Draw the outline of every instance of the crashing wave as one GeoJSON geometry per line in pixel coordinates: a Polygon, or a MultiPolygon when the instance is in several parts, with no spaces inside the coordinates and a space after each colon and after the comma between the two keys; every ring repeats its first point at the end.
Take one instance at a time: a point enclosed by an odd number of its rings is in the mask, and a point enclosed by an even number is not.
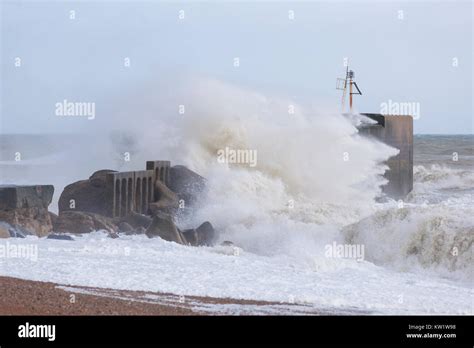
{"type": "Polygon", "coordinates": [[[365,256],[368,261],[400,271],[406,271],[427,270],[448,278],[459,280],[474,280],[473,257],[474,230],[473,211],[472,207],[456,207],[445,204],[435,204],[437,205],[413,206],[401,208],[390,208],[382,210],[369,217],[347,227],[343,230],[349,243],[361,243],[365,245],[365,256]]]}

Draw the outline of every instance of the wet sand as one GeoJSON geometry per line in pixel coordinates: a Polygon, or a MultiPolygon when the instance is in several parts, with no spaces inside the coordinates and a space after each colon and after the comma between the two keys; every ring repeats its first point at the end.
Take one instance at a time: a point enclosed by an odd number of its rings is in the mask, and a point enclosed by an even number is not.
{"type": "MultiPolygon", "coordinates": [[[[253,313],[258,314],[278,314],[280,306],[285,311],[294,306],[296,311],[292,314],[298,314],[298,305],[284,304],[267,302],[227,299],[220,299],[204,297],[186,297],[173,294],[167,294],[151,292],[120,290],[73,286],[44,282],[25,280],[8,277],[0,277],[0,281],[2,293],[0,297],[0,315],[166,315],[176,316],[181,315],[202,315],[245,314],[253,313]]],[[[305,311],[305,314],[311,314],[305,311]]]]}

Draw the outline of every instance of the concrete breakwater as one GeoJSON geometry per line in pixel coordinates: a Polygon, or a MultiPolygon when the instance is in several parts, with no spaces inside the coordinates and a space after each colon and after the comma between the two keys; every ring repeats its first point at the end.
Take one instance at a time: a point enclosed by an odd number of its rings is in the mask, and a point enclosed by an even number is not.
{"type": "Polygon", "coordinates": [[[64,239],[52,233],[87,233],[96,230],[105,230],[113,238],[118,238],[118,233],[135,234],[145,234],[149,237],[160,237],[166,240],[189,245],[210,245],[214,238],[214,230],[211,224],[207,221],[195,229],[180,230],[175,224],[174,218],[179,209],[191,207],[204,187],[205,181],[203,177],[183,166],[170,167],[170,161],[147,161],[146,170],[123,172],[103,169],[95,172],[87,179],[70,184],[64,188],[58,203],[59,211],[58,215],[48,211],[48,207],[51,202],[54,190],[53,185],[38,185],[26,186],[6,185],[0,187],[0,238],[20,237],[30,234],[51,238],[64,239]]]}
{"type": "Polygon", "coordinates": [[[365,136],[372,137],[399,150],[398,154],[388,159],[386,163],[389,168],[384,176],[389,182],[382,187],[383,192],[392,198],[401,199],[411,192],[413,188],[413,119],[411,116],[391,115],[385,115],[368,113],[361,114],[377,122],[374,124],[364,125],[359,128],[359,133],[365,136]]]}

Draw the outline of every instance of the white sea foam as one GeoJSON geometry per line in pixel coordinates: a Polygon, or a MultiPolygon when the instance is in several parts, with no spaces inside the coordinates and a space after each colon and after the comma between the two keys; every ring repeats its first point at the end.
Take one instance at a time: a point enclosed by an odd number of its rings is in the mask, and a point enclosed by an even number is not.
{"type": "Polygon", "coordinates": [[[165,241],[158,238],[150,239],[144,236],[124,236],[118,239],[108,239],[104,233],[96,232],[76,238],[74,242],[32,237],[14,240],[19,244],[38,243],[38,260],[34,262],[26,259],[10,259],[0,258],[0,274],[27,279],[55,282],[60,284],[131,290],[139,290],[161,292],[187,296],[206,296],[226,298],[265,300],[278,302],[306,304],[314,308],[336,313],[343,311],[394,314],[472,314],[472,290],[468,287],[421,274],[395,272],[368,262],[340,259],[326,259],[326,267],[316,263],[312,269],[301,259],[285,255],[262,256],[242,250],[238,254],[222,252],[222,248],[188,247],[165,241]]]}

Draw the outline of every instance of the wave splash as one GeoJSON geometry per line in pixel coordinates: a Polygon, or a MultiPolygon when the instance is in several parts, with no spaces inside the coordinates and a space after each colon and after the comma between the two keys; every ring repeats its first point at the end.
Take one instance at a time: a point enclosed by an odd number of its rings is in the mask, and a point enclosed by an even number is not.
{"type": "MultiPolygon", "coordinates": [[[[156,132],[141,134],[139,144],[187,166],[208,178],[207,192],[194,215],[181,224],[195,225],[199,221],[210,220],[220,232],[220,240],[231,240],[244,249],[261,255],[276,256],[289,256],[310,264],[316,270],[332,270],[342,267],[352,267],[353,263],[329,260],[324,255],[324,247],[335,241],[339,243],[360,243],[365,245],[366,261],[401,271],[414,270],[432,270],[443,276],[469,278],[469,265],[472,261],[472,224],[468,223],[472,208],[457,209],[458,202],[442,196],[433,199],[433,190],[472,185],[472,173],[458,172],[449,168],[415,166],[415,189],[401,210],[394,201],[382,204],[375,201],[385,180],[382,176],[386,168],[382,163],[397,151],[385,145],[359,136],[356,128],[362,118],[348,119],[335,112],[312,110],[285,98],[273,98],[211,79],[197,79],[188,83],[166,101],[158,101],[164,105],[179,105],[181,100],[186,100],[186,112],[180,117],[163,115],[149,119],[157,125],[152,128],[166,130],[166,142],[156,137],[156,132]],[[251,166],[246,163],[218,163],[218,150],[227,149],[257,151],[257,166],[251,166]],[[453,250],[457,250],[457,256],[453,256],[453,250]]],[[[150,156],[150,152],[140,151],[141,156],[150,156]]]]}

